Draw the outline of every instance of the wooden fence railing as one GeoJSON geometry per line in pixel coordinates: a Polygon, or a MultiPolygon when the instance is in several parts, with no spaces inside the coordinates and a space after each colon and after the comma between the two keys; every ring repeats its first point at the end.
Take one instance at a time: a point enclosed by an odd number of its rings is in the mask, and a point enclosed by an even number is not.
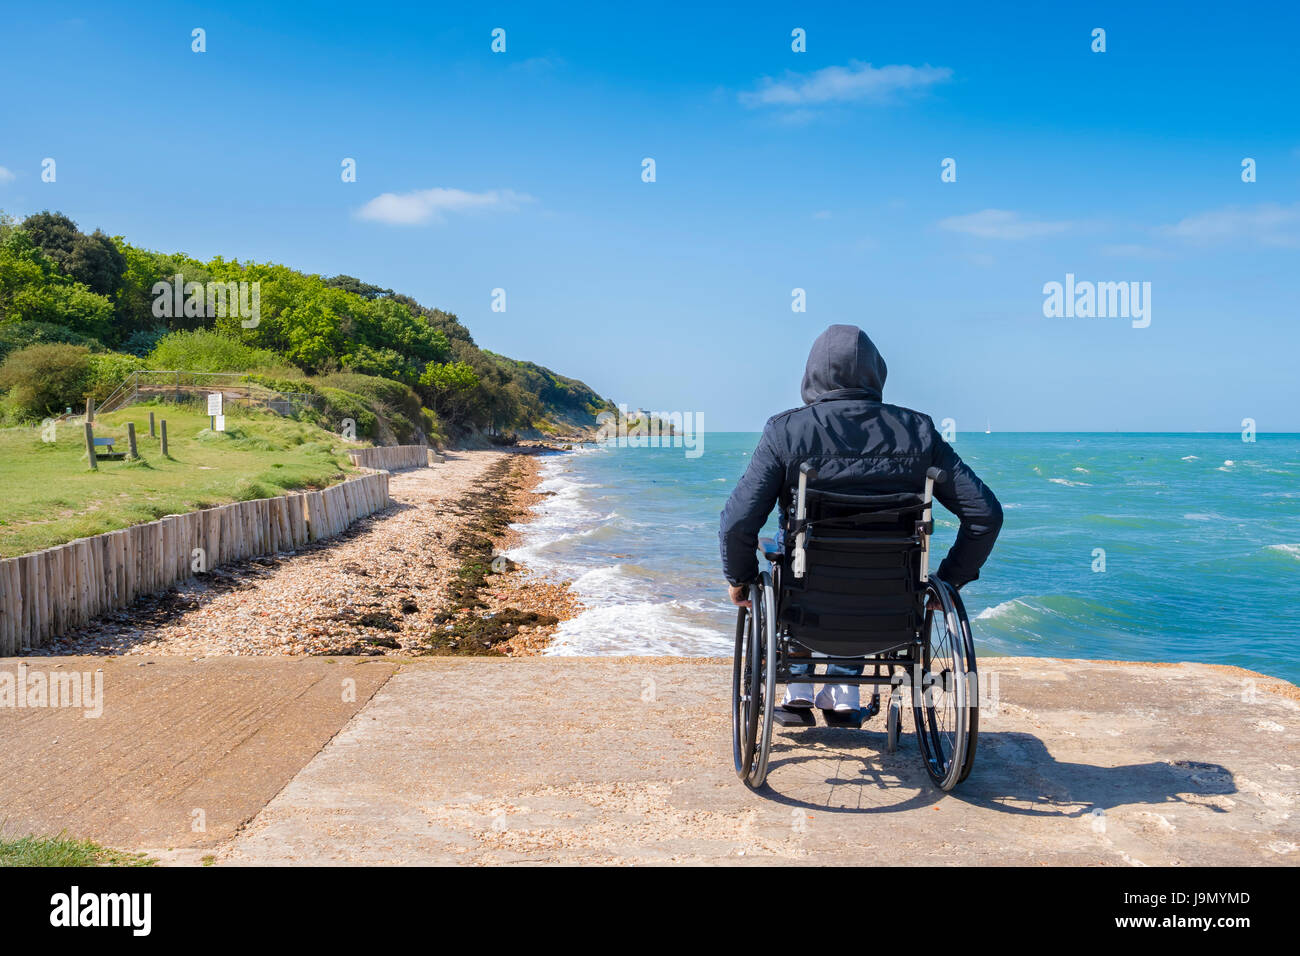
{"type": "Polygon", "coordinates": [[[423,445],[395,445],[353,449],[347,451],[354,465],[391,471],[410,468],[427,467],[435,460],[441,460],[434,450],[423,445]]]}
{"type": "Polygon", "coordinates": [[[389,506],[389,474],[381,471],[350,479],[325,489],[224,505],[161,519],[0,561],[0,657],[36,647],[107,612],[129,606],[137,597],[159,591],[209,569],[243,559],[296,548],[309,542],[339,534],[357,519],[389,506]]]}

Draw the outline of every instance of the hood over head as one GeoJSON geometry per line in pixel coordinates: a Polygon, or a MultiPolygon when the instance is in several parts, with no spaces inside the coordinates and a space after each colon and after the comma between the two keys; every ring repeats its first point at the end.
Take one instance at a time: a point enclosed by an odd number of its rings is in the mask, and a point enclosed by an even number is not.
{"type": "Polygon", "coordinates": [[[867,398],[877,401],[881,400],[887,373],[886,363],[866,333],[854,325],[832,325],[816,339],[809,354],[801,388],[802,399],[807,404],[838,398],[867,398]]]}

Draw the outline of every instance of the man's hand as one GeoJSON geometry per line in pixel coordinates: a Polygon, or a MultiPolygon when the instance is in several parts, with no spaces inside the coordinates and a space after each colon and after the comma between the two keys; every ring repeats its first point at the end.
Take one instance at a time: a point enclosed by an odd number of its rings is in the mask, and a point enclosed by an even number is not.
{"type": "Polygon", "coordinates": [[[737,586],[733,586],[729,585],[728,590],[730,600],[736,607],[751,608],[751,603],[748,597],[749,588],[743,585],[737,586]]]}
{"type": "MultiPolygon", "coordinates": [[[[927,600],[926,610],[931,611],[937,611],[942,612],[943,608],[942,604],[938,596],[932,593],[927,600]]],[[[954,590],[960,590],[955,588],[954,588],[954,590]]]]}

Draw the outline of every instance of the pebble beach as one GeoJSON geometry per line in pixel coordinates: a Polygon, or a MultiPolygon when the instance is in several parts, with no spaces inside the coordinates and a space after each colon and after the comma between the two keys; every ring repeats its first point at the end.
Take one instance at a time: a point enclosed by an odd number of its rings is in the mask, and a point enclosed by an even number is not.
{"type": "Polygon", "coordinates": [[[533,655],[545,650],[557,625],[582,609],[565,584],[542,579],[517,562],[491,559],[516,544],[519,532],[510,525],[529,520],[529,508],[544,496],[536,491],[542,449],[450,451],[440,465],[393,474],[390,485],[393,505],[359,521],[339,536],[299,549],[219,568],[161,594],[150,596],[35,651],[35,655],[96,654],[119,655],[282,655],[411,656],[455,654],[533,655]]]}

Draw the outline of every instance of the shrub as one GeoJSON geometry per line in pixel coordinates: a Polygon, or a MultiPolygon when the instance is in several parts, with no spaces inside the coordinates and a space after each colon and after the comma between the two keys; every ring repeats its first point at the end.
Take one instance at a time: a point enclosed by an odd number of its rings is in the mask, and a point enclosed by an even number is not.
{"type": "Polygon", "coordinates": [[[98,402],[108,397],[132,372],[144,368],[144,363],[137,356],[114,352],[105,352],[89,356],[90,374],[85,391],[98,402]]]}
{"type": "Polygon", "coordinates": [[[279,356],[269,350],[252,347],[230,336],[204,329],[171,332],[161,338],[146,360],[150,369],[207,372],[241,372],[274,365],[280,362],[279,356]]]}
{"type": "MultiPolygon", "coordinates": [[[[365,433],[367,437],[383,442],[414,443],[421,428],[423,410],[418,394],[407,385],[387,379],[355,373],[334,373],[318,380],[322,386],[337,389],[361,398],[376,418],[376,429],[365,433]]],[[[360,436],[360,419],[357,419],[360,436]]]]}
{"type": "Polygon", "coordinates": [[[112,306],[107,298],[65,278],[58,281],[45,279],[20,286],[6,294],[5,313],[11,317],[29,321],[63,325],[84,336],[105,340],[112,337],[112,306]]]}
{"type": "Polygon", "coordinates": [[[349,372],[413,383],[417,380],[420,370],[418,366],[393,349],[383,348],[378,349],[362,344],[344,359],[344,367],[349,372]]]}
{"type": "Polygon", "coordinates": [[[120,347],[123,352],[143,358],[148,356],[154,350],[158,343],[167,333],[167,329],[162,327],[135,330],[127,337],[120,347]]]}
{"type": "Polygon", "coordinates": [[[10,353],[0,365],[0,389],[8,389],[8,402],[17,413],[27,419],[38,419],[47,415],[62,413],[66,406],[76,407],[82,402],[93,374],[90,351],[85,346],[66,344],[37,344],[10,353]]]}
{"type": "Polygon", "coordinates": [[[442,423],[437,414],[433,410],[426,408],[421,408],[420,426],[428,443],[441,450],[447,445],[448,437],[442,423]]]}
{"type": "Polygon", "coordinates": [[[320,377],[317,381],[322,385],[339,389],[376,400],[390,406],[400,408],[412,414],[417,414],[420,406],[418,397],[411,388],[401,383],[384,378],[357,373],[342,372],[320,377]]]}
{"type": "Polygon", "coordinates": [[[351,418],[356,424],[356,437],[378,438],[378,418],[367,406],[365,400],[362,396],[336,388],[321,385],[317,392],[326,399],[325,416],[334,428],[342,419],[351,418]]]}
{"type": "Polygon", "coordinates": [[[304,378],[282,378],[268,374],[256,373],[245,376],[248,382],[261,385],[269,389],[283,393],[312,394],[316,392],[315,386],[304,378]]]}
{"type": "Polygon", "coordinates": [[[94,350],[102,349],[102,344],[96,339],[80,334],[65,326],[52,323],[35,321],[20,321],[0,324],[0,359],[14,351],[36,344],[47,344],[56,343],[81,345],[94,350]]]}

